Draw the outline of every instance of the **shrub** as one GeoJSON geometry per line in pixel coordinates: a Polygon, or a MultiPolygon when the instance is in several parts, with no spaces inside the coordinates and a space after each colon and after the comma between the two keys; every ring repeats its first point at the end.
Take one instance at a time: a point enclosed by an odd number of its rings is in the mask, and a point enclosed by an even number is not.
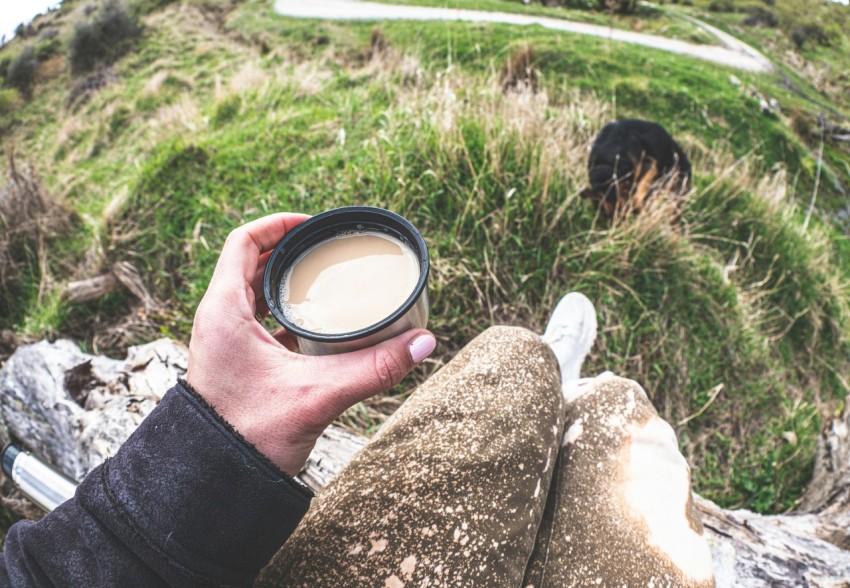
{"type": "Polygon", "coordinates": [[[55,38],[59,36],[59,29],[55,27],[49,26],[41,30],[38,35],[37,39],[39,42],[44,41],[55,38]]]}
{"type": "Polygon", "coordinates": [[[733,4],[732,0],[712,0],[708,7],[708,10],[714,12],[722,12],[726,13],[735,11],[735,7],[733,4]]]}
{"type": "Polygon", "coordinates": [[[821,45],[829,46],[830,42],[828,37],[824,31],[823,27],[817,24],[809,23],[810,24],[799,25],[793,28],[791,32],[791,38],[798,49],[802,49],[806,42],[813,41],[821,45]]]}
{"type": "Polygon", "coordinates": [[[148,14],[159,10],[170,4],[174,3],[178,0],[137,0],[133,5],[140,14],[148,14]]]}
{"type": "Polygon", "coordinates": [[[375,27],[371,32],[369,49],[367,55],[369,59],[374,59],[379,58],[386,54],[386,53],[389,48],[389,43],[383,31],[380,27],[375,27]]]}
{"type": "Polygon", "coordinates": [[[9,67],[13,59],[13,56],[4,54],[5,55],[0,56],[0,77],[6,79],[9,67]]]}
{"type": "Polygon", "coordinates": [[[623,14],[632,14],[636,11],[638,4],[637,0],[598,0],[599,6],[601,10],[608,10],[623,14]]]}
{"type": "Polygon", "coordinates": [[[15,89],[11,88],[9,89],[0,89],[0,116],[6,118],[18,108],[20,104],[20,97],[18,91],[15,89]]]}
{"type": "Polygon", "coordinates": [[[501,71],[500,81],[504,92],[513,89],[520,89],[526,87],[536,91],[538,87],[538,79],[535,64],[536,59],[534,49],[528,45],[517,48],[507,59],[501,71]]]}
{"type": "MultiPolygon", "coordinates": [[[[561,6],[582,9],[591,9],[596,5],[598,5],[598,0],[538,0],[541,4],[552,7],[561,6]]],[[[524,3],[529,3],[525,0],[523,0],[524,3]]]]}
{"type": "Polygon", "coordinates": [[[758,26],[772,28],[778,27],[779,21],[778,17],[771,11],[761,6],[754,6],[749,9],[749,15],[742,21],[745,26],[758,26]]]}
{"type": "Polygon", "coordinates": [[[42,62],[47,60],[59,51],[62,45],[60,39],[55,37],[51,37],[44,40],[41,40],[37,42],[35,50],[37,59],[42,62]]]}
{"type": "Polygon", "coordinates": [[[141,35],[143,28],[137,16],[133,15],[120,0],[107,0],[91,21],[78,21],[70,40],[70,59],[73,73],[81,73],[91,71],[99,63],[112,63],[130,48],[134,40],[141,35]]]}
{"type": "Polygon", "coordinates": [[[66,99],[66,105],[73,107],[86,102],[98,91],[114,81],[115,77],[110,68],[102,68],[83,79],[79,80],[72,86],[66,99]]]}
{"type": "Polygon", "coordinates": [[[0,186],[0,328],[12,326],[22,302],[33,289],[39,290],[46,282],[44,273],[50,270],[43,262],[54,239],[66,234],[76,220],[76,216],[51,197],[31,165],[20,167],[16,165],[14,155],[9,155],[8,174],[10,181],[4,186],[0,186]]]}
{"type": "Polygon", "coordinates": [[[638,4],[638,0],[521,0],[524,4],[528,4],[534,1],[548,7],[564,7],[588,10],[599,9],[605,11],[612,11],[622,13],[633,13],[636,9],[638,4]]]}
{"type": "Polygon", "coordinates": [[[216,106],[212,120],[214,127],[220,127],[232,120],[238,115],[242,107],[242,101],[240,95],[233,94],[220,101],[216,106]]]}
{"type": "Polygon", "coordinates": [[[813,116],[804,110],[796,109],[790,113],[790,125],[793,131],[806,142],[810,142],[817,138],[819,131],[817,122],[813,116]]]}
{"type": "Polygon", "coordinates": [[[26,97],[30,97],[35,79],[35,75],[38,69],[38,61],[36,52],[33,46],[27,46],[21,52],[9,65],[6,77],[6,84],[11,87],[19,90],[22,95],[26,97]]]}
{"type": "Polygon", "coordinates": [[[15,37],[20,39],[24,39],[32,36],[35,34],[35,30],[32,24],[26,23],[20,23],[15,30],[15,37]]]}

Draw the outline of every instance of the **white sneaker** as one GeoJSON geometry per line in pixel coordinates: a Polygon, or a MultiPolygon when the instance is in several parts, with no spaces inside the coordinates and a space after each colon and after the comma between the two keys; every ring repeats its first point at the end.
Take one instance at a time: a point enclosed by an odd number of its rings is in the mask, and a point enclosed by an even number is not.
{"type": "Polygon", "coordinates": [[[597,331],[596,312],[592,302],[582,293],[572,292],[564,296],[557,305],[548,323],[542,338],[552,349],[559,363],[562,382],[562,389],[566,390],[569,383],[579,378],[583,362],[595,342],[597,331]]]}

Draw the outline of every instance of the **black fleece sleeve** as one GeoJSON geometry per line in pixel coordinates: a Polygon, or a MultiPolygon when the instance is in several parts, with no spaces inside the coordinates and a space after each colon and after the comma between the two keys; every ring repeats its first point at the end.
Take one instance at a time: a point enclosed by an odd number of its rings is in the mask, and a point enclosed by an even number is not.
{"type": "Polygon", "coordinates": [[[0,585],[18,588],[37,586],[87,587],[210,586],[248,586],[294,529],[310,505],[311,492],[276,467],[218,416],[210,406],[183,381],[171,390],[114,457],[92,471],[79,486],[74,497],[37,523],[21,522],[9,529],[0,563],[0,585]]]}

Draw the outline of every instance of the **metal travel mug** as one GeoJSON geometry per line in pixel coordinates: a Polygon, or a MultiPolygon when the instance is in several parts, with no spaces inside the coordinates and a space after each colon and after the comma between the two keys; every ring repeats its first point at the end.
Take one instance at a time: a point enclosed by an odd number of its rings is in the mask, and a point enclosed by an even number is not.
{"type": "Polygon", "coordinates": [[[425,328],[429,317],[427,282],[430,266],[429,254],[424,239],[411,223],[396,213],[377,207],[352,206],[330,210],[313,217],[299,225],[278,243],[267,262],[264,277],[264,295],[270,312],[281,325],[296,338],[301,352],[310,355],[322,355],[348,352],[369,347],[414,328],[425,328]],[[281,298],[281,284],[290,268],[307,252],[325,241],[357,233],[379,233],[396,239],[413,252],[419,264],[419,278],[413,290],[401,306],[378,322],[362,329],[344,333],[316,333],[296,324],[285,315],[281,298]]]}

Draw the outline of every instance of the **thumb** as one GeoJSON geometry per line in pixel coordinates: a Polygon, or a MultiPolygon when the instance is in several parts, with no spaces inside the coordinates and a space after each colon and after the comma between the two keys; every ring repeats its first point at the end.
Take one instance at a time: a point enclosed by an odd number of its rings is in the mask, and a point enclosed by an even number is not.
{"type": "Polygon", "coordinates": [[[322,372],[327,383],[322,389],[330,396],[326,399],[341,412],[356,403],[393,387],[417,365],[432,353],[436,346],[436,340],[433,334],[426,330],[419,329],[410,331],[369,348],[343,354],[322,357],[322,372]]]}

